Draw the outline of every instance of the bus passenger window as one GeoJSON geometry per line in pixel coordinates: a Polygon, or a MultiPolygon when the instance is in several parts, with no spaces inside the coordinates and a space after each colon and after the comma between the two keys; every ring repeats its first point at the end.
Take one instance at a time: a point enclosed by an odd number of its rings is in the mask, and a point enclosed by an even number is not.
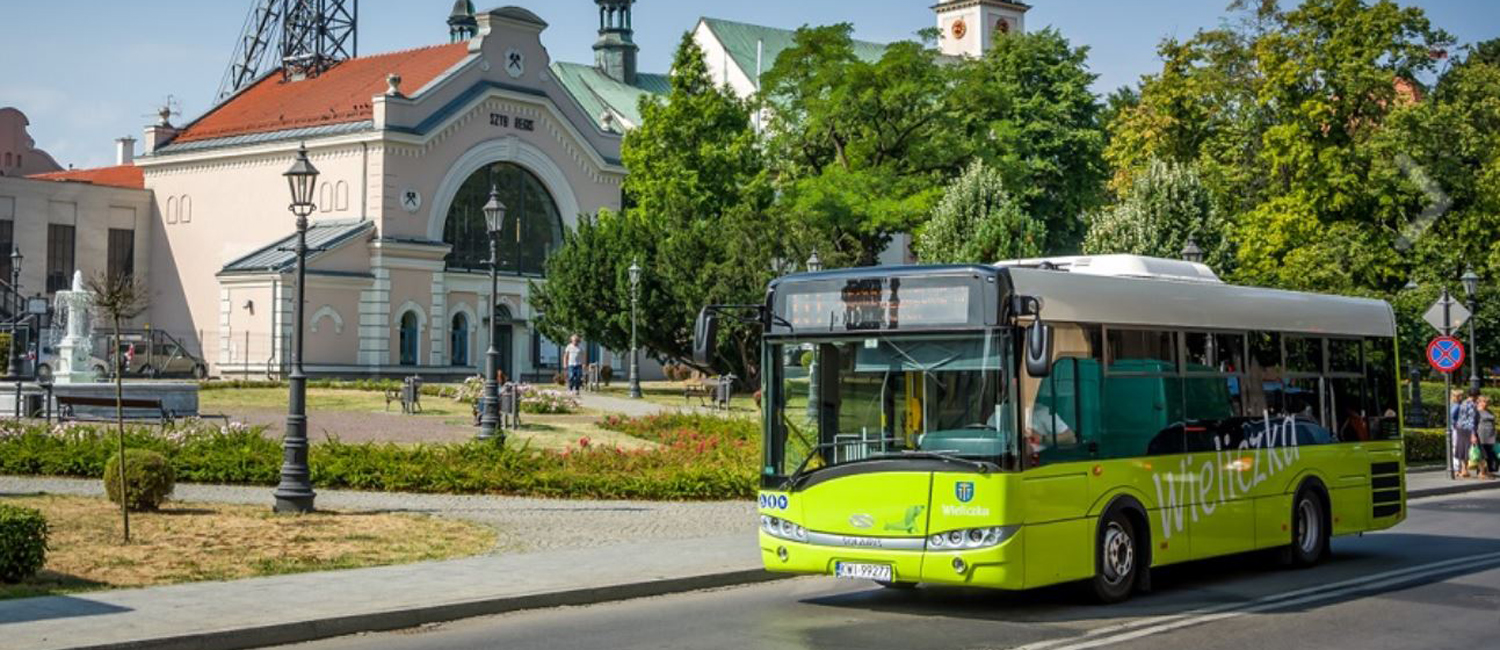
{"type": "Polygon", "coordinates": [[[1246,414],[1252,417],[1277,416],[1285,413],[1283,400],[1285,375],[1281,359],[1281,336],[1274,332],[1252,332],[1249,336],[1249,360],[1246,375],[1244,407],[1246,414]]]}
{"type": "Polygon", "coordinates": [[[1365,371],[1364,378],[1365,392],[1368,403],[1367,417],[1371,438],[1375,440],[1399,439],[1400,430],[1394,349],[1394,341],[1389,338],[1370,338],[1365,341],[1364,347],[1365,371]]]}

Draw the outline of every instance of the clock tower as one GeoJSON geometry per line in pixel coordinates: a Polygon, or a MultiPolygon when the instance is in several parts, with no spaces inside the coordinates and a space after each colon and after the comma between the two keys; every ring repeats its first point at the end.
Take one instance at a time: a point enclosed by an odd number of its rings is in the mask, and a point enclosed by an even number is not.
{"type": "Polygon", "coordinates": [[[998,39],[1012,33],[1022,33],[1024,29],[1024,16],[1031,6],[1018,1],[996,0],[943,0],[933,7],[937,15],[939,33],[939,50],[943,55],[980,57],[998,39]]]}

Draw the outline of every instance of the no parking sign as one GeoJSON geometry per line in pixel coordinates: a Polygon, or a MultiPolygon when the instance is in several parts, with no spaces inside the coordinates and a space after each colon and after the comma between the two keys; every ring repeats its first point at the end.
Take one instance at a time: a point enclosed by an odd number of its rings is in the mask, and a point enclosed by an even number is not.
{"type": "Polygon", "coordinates": [[[1453,372],[1462,366],[1465,358],[1465,352],[1462,343],[1453,337],[1441,336],[1433,339],[1427,347],[1426,356],[1429,363],[1435,370],[1445,373],[1453,372]]]}

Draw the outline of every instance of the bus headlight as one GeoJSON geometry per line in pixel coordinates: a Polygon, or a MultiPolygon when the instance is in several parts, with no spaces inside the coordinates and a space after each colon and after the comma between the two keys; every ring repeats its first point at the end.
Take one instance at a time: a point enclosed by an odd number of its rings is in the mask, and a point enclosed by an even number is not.
{"type": "Polygon", "coordinates": [[[934,534],[928,538],[927,545],[928,550],[959,550],[983,548],[995,546],[1007,540],[1019,530],[1019,526],[997,526],[962,529],[934,534]]]}
{"type": "Polygon", "coordinates": [[[805,528],[793,522],[768,515],[761,515],[761,526],[762,530],[773,537],[795,541],[803,542],[807,541],[807,532],[805,528]]]}

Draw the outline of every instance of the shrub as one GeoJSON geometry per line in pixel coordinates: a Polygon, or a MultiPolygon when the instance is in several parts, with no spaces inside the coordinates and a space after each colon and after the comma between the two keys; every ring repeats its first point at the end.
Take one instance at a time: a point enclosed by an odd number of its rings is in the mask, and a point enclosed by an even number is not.
{"type": "Polygon", "coordinates": [[[800,366],[806,368],[811,368],[815,358],[814,352],[810,350],[805,350],[800,356],[800,366]]]}
{"type": "Polygon", "coordinates": [[[133,511],[156,510],[173,490],[175,482],[175,470],[163,455],[153,451],[142,449],[125,449],[125,479],[128,489],[122,491],[120,484],[119,455],[111,457],[104,467],[104,479],[107,495],[112,502],[119,503],[124,499],[127,508],[133,511]]]}
{"type": "Polygon", "coordinates": [[[1441,462],[1446,455],[1446,437],[1442,429],[1409,429],[1404,430],[1404,443],[1407,462],[1441,462]]]}
{"type": "Polygon", "coordinates": [[[559,386],[566,386],[566,375],[561,371],[555,371],[552,378],[552,383],[559,386]]]}
{"type": "Polygon", "coordinates": [[[37,509],[0,504],[0,582],[13,583],[22,581],[34,575],[45,563],[49,528],[44,516],[37,509]]]}
{"type": "Polygon", "coordinates": [[[576,412],[580,406],[579,400],[569,392],[546,389],[541,389],[525,383],[518,386],[521,392],[521,402],[520,407],[522,412],[534,414],[566,414],[576,412]]]}
{"type": "Polygon", "coordinates": [[[614,376],[614,371],[611,365],[603,365],[600,369],[600,381],[606,386],[610,385],[614,376]]]}

